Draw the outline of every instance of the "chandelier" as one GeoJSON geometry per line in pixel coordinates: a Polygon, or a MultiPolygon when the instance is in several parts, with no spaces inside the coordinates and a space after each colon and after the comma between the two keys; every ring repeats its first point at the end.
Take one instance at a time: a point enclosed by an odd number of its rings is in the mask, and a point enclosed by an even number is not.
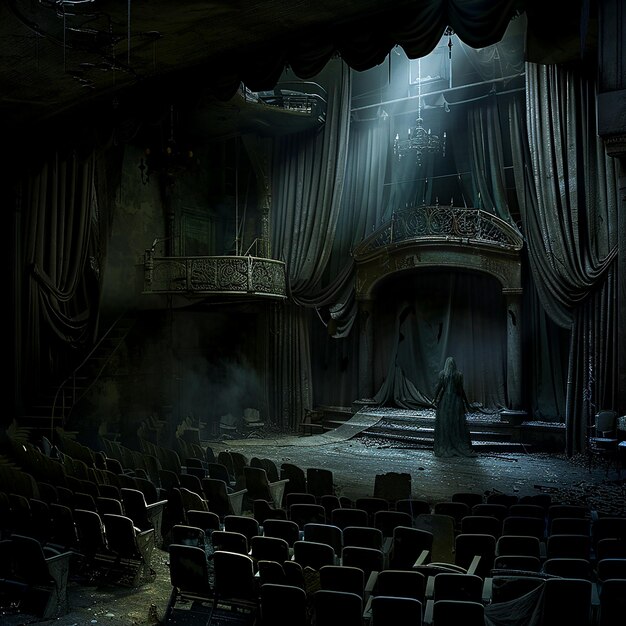
{"type": "Polygon", "coordinates": [[[400,160],[414,152],[418,166],[422,164],[422,158],[425,153],[433,154],[440,153],[445,157],[445,152],[446,132],[444,130],[442,138],[431,132],[431,128],[425,129],[421,113],[421,59],[418,59],[418,107],[416,123],[414,127],[408,129],[407,138],[401,138],[398,132],[396,134],[393,146],[394,155],[400,160]]]}

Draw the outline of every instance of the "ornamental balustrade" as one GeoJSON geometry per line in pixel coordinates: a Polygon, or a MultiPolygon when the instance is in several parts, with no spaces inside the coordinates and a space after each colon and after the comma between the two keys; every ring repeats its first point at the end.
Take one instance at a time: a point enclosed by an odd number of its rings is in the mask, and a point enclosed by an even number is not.
{"type": "Polygon", "coordinates": [[[286,282],[285,263],[277,260],[252,256],[162,257],[154,256],[152,250],[146,250],[144,257],[144,294],[192,294],[205,295],[209,294],[234,295],[276,298],[286,298],[286,282]]]}
{"type": "Polygon", "coordinates": [[[355,248],[353,252],[355,259],[363,259],[378,252],[382,248],[405,242],[416,242],[416,240],[425,240],[464,243],[468,244],[472,243],[516,251],[522,250],[523,240],[517,228],[498,217],[482,209],[435,205],[432,206],[411,207],[394,212],[390,220],[382,225],[355,248]]]}

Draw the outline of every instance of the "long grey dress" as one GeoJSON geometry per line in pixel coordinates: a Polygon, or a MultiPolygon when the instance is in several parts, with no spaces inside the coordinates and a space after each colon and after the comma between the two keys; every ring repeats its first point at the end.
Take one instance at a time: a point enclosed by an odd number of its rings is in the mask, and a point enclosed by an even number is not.
{"type": "Polygon", "coordinates": [[[448,357],[444,370],[440,373],[439,380],[435,394],[436,414],[434,437],[434,454],[438,457],[448,457],[459,456],[470,457],[477,456],[471,445],[471,439],[465,416],[465,407],[468,405],[463,386],[463,374],[457,370],[453,359],[448,357]]]}

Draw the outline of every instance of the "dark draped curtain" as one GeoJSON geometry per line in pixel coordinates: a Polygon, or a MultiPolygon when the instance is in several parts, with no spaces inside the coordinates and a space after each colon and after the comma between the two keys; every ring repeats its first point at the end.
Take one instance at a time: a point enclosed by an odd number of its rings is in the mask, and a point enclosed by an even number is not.
{"type": "Polygon", "coordinates": [[[94,320],[94,294],[98,293],[97,260],[93,237],[98,208],[95,190],[95,158],[93,153],[83,156],[75,152],[65,155],[57,153],[52,156],[29,178],[24,199],[24,225],[22,250],[28,283],[23,294],[24,309],[23,314],[26,324],[22,353],[24,373],[23,378],[31,393],[40,394],[42,384],[50,384],[50,373],[67,371],[67,346],[74,349],[89,342],[94,320]]]}
{"type": "Polygon", "coordinates": [[[35,397],[57,377],[73,365],[72,361],[93,339],[96,330],[99,296],[99,271],[101,258],[99,239],[99,212],[97,188],[101,181],[97,175],[97,159],[94,151],[80,152],[75,150],[64,153],[57,151],[35,168],[21,185],[23,189],[22,198],[21,260],[20,269],[23,291],[18,294],[21,317],[17,322],[22,328],[20,354],[24,397],[35,397]]]}
{"type": "Polygon", "coordinates": [[[322,129],[274,139],[272,149],[272,211],[271,215],[272,249],[275,255],[286,260],[289,294],[288,302],[274,310],[272,361],[277,369],[270,414],[280,428],[296,430],[303,417],[305,409],[312,407],[313,401],[309,327],[316,307],[340,300],[350,281],[351,272],[349,267],[326,281],[327,269],[335,238],[343,185],[348,137],[351,87],[349,69],[340,59],[334,59],[317,79],[328,88],[327,120],[322,129]]]}
{"type": "MultiPolygon", "coordinates": [[[[587,427],[598,408],[615,406],[617,315],[615,308],[617,236],[617,164],[608,158],[595,128],[595,85],[567,68],[527,63],[526,133],[523,129],[523,116],[514,111],[510,117],[522,126],[512,129],[515,161],[515,173],[531,276],[538,301],[552,323],[570,332],[564,414],[567,434],[567,452],[571,454],[583,449],[587,427]]],[[[551,364],[543,362],[546,373],[551,364]]]]}
{"type": "Polygon", "coordinates": [[[376,316],[375,378],[380,385],[374,399],[377,404],[410,408],[430,406],[439,372],[447,356],[454,356],[458,366],[464,372],[464,382],[469,401],[489,411],[505,407],[506,351],[505,305],[500,286],[494,278],[484,275],[439,269],[431,269],[393,278],[378,292],[376,316]]]}

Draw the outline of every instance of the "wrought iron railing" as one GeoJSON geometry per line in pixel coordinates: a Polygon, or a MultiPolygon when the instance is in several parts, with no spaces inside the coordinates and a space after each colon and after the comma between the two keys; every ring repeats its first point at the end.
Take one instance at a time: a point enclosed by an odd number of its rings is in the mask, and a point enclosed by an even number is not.
{"type": "Polygon", "coordinates": [[[286,298],[286,275],[284,262],[272,259],[251,256],[155,257],[151,250],[146,250],[144,258],[144,294],[196,294],[249,295],[273,298],[286,298]]]}
{"type": "Polygon", "coordinates": [[[411,207],[394,212],[390,220],[383,224],[357,246],[352,254],[358,259],[375,253],[380,249],[391,245],[418,240],[425,240],[487,245],[518,251],[523,247],[523,238],[517,228],[493,214],[481,209],[436,205],[430,206],[411,207]]]}

